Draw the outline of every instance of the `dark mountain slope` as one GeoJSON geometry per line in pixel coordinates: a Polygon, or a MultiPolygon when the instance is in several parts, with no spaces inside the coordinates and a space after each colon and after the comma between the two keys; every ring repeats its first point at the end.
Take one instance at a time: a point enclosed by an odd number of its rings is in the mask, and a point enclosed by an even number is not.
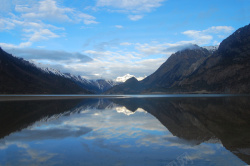
{"type": "Polygon", "coordinates": [[[143,88],[139,81],[134,77],[131,78],[126,81],[126,82],[119,85],[115,86],[104,93],[107,94],[135,94],[140,92],[143,88]]]}
{"type": "Polygon", "coordinates": [[[124,94],[135,93],[250,93],[250,24],[239,29],[221,43],[217,51],[209,51],[203,48],[196,46],[191,49],[186,49],[171,55],[171,57],[154,73],[136,84],[136,86],[130,86],[126,82],[109,90],[106,94],[126,93],[124,94]],[[126,87],[126,89],[122,88],[126,87]]]}
{"type": "Polygon", "coordinates": [[[140,83],[144,85],[144,88],[145,86],[144,92],[160,91],[166,91],[172,87],[177,81],[179,81],[193,73],[202,63],[210,54],[211,53],[207,50],[196,45],[194,45],[196,46],[190,49],[186,49],[182,51],[178,51],[178,52],[170,56],[166,62],[162,64],[158,70],[151,75],[146,78],[140,83]]]}
{"type": "Polygon", "coordinates": [[[202,64],[191,76],[184,79],[175,87],[183,90],[181,91],[197,91],[204,90],[208,92],[223,93],[250,93],[250,31],[250,25],[248,25],[239,29],[221,43],[217,51],[202,64]]]}
{"type": "Polygon", "coordinates": [[[82,88],[75,83],[69,79],[58,75],[52,74],[47,73],[38,68],[34,65],[26,61],[21,58],[14,57],[4,51],[0,47],[0,93],[3,94],[86,94],[90,93],[90,92],[82,88]]]}
{"type": "Polygon", "coordinates": [[[134,77],[133,80],[134,83],[132,85],[131,81],[127,81],[123,84],[116,86],[112,88],[105,93],[110,94],[114,93],[127,94],[144,93],[159,92],[164,92],[168,90],[177,82],[193,73],[211,53],[207,50],[196,45],[194,45],[194,47],[180,51],[170,56],[167,61],[160,66],[158,70],[148,77],[141,81],[137,81],[134,77]]]}

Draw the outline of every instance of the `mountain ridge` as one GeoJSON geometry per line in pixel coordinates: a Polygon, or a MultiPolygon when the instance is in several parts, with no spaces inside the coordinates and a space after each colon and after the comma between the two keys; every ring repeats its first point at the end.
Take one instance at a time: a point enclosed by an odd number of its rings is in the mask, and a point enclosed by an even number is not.
{"type": "Polygon", "coordinates": [[[203,63],[199,69],[190,77],[185,79],[175,87],[177,88],[183,87],[183,89],[188,89],[188,86],[192,85],[192,88],[189,89],[189,91],[197,89],[201,91],[202,90],[218,93],[250,93],[249,87],[250,83],[250,30],[250,24],[237,30],[231,35],[229,37],[222,41],[217,51],[203,63]]]}
{"type": "Polygon", "coordinates": [[[90,92],[77,86],[75,83],[65,78],[59,76],[47,74],[43,72],[34,65],[29,62],[24,60],[25,59],[15,57],[7,53],[0,48],[0,85],[1,83],[0,92],[2,94],[64,94],[62,93],[69,94],[73,93],[80,94],[78,93],[85,94],[89,94],[90,92]]]}
{"type": "Polygon", "coordinates": [[[231,93],[235,94],[250,93],[250,64],[250,24],[239,29],[222,41],[219,47],[200,47],[196,45],[192,45],[171,55],[156,71],[141,81],[139,81],[134,77],[130,78],[124,83],[118,83],[111,80],[89,80],[67,73],[62,73],[58,70],[47,68],[40,68],[34,64],[21,58],[16,57],[9,54],[0,48],[0,93],[3,94],[98,94],[102,93],[107,94],[141,94],[164,93],[231,93]]]}
{"type": "Polygon", "coordinates": [[[170,56],[167,61],[166,61],[153,73],[141,81],[134,81],[134,82],[133,86],[129,86],[127,82],[123,84],[114,87],[107,91],[106,94],[111,94],[116,93],[121,94],[125,93],[125,94],[148,93],[152,93],[147,90],[152,89],[156,92],[160,92],[165,91],[164,88],[169,86],[170,87],[174,82],[179,80],[186,76],[191,74],[205,59],[211,55],[211,52],[204,48],[200,47],[194,44],[192,48],[186,48],[183,50],[178,51],[170,56]]]}
{"type": "Polygon", "coordinates": [[[152,74],[141,81],[137,82],[135,86],[130,86],[125,82],[124,84],[116,86],[107,91],[106,94],[134,94],[138,93],[140,94],[163,93],[235,93],[233,94],[242,93],[250,93],[250,88],[249,90],[250,83],[250,24],[237,30],[227,38],[223,40],[217,50],[215,49],[210,50],[194,45],[194,47],[190,49],[184,49],[173,54],[152,74]],[[127,89],[121,89],[125,87],[127,89]]]}
{"type": "Polygon", "coordinates": [[[114,86],[119,84],[111,80],[101,80],[103,79],[95,80],[89,80],[85,79],[80,76],[76,76],[68,73],[63,73],[58,70],[52,68],[44,67],[40,67],[33,63],[18,57],[12,55],[6,52],[0,47],[0,83],[1,85],[0,90],[0,94],[100,94],[114,86]]]}

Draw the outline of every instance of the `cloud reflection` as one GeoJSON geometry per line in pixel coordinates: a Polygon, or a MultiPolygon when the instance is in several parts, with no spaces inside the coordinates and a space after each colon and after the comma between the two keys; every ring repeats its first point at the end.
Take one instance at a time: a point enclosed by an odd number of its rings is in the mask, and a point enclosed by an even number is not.
{"type": "Polygon", "coordinates": [[[53,128],[44,130],[34,129],[25,129],[20,132],[14,133],[9,136],[8,135],[5,139],[9,141],[31,141],[40,140],[57,139],[61,139],[69,137],[79,137],[93,130],[90,128],[84,127],[80,127],[76,130],[77,129],[67,128],[53,128]]]}
{"type": "MultiPolygon", "coordinates": [[[[100,165],[100,161],[96,160],[97,158],[107,165],[112,165],[119,164],[130,165],[137,162],[141,165],[166,165],[184,152],[187,153],[194,163],[202,165],[210,163],[213,161],[223,162],[215,157],[222,154],[224,158],[235,156],[224,148],[218,141],[201,143],[200,141],[182,139],[172,135],[165,126],[163,126],[159,120],[142,108],[131,105],[131,110],[124,106],[101,100],[91,101],[91,104],[81,104],[69,111],[45,118],[35,123],[31,126],[18,132],[13,133],[0,140],[0,157],[1,151],[8,150],[14,147],[17,149],[12,157],[19,156],[19,158],[15,160],[28,165],[32,162],[38,165],[41,163],[46,163],[46,165],[56,165],[53,162],[60,160],[64,163],[70,163],[74,165],[100,165]]],[[[234,159],[237,164],[241,161],[234,159]]],[[[0,159],[0,164],[4,163],[0,159]]]]}

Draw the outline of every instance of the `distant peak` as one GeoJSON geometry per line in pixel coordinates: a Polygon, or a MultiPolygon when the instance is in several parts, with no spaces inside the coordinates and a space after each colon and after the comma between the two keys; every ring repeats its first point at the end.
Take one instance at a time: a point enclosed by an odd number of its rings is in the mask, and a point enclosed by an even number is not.
{"type": "Polygon", "coordinates": [[[128,81],[127,79],[125,83],[134,82],[138,82],[138,80],[134,77],[129,78],[128,81]]]}
{"type": "Polygon", "coordinates": [[[124,82],[129,79],[133,77],[134,77],[134,75],[128,74],[125,75],[120,77],[117,77],[115,81],[118,82],[124,82]]]}
{"type": "Polygon", "coordinates": [[[198,45],[190,43],[185,43],[187,44],[178,44],[174,46],[169,47],[164,50],[165,52],[174,53],[180,52],[188,50],[202,50],[203,48],[198,46],[198,45]]]}
{"type": "Polygon", "coordinates": [[[114,80],[117,82],[125,82],[129,79],[133,77],[134,77],[139,81],[144,80],[142,79],[146,78],[146,76],[142,77],[137,77],[133,75],[129,74],[126,74],[126,75],[119,77],[118,77],[114,80]]]}
{"type": "Polygon", "coordinates": [[[182,52],[180,51],[191,50],[199,50],[203,48],[198,46],[199,45],[193,44],[188,44],[186,45],[181,49],[178,51],[182,52]]]}

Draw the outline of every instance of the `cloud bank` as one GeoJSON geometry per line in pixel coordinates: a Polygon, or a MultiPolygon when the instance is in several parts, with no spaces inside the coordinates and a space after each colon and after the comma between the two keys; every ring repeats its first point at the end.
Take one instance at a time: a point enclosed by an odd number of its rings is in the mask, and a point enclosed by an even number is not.
{"type": "Polygon", "coordinates": [[[128,18],[133,21],[135,21],[139,20],[143,18],[145,13],[147,13],[151,12],[156,8],[160,7],[165,0],[129,0],[131,1],[125,0],[97,0],[96,6],[99,7],[107,7],[112,8],[108,11],[122,13],[128,14],[128,18]]]}
{"type": "MultiPolygon", "coordinates": [[[[63,23],[70,23],[74,24],[83,23],[87,25],[92,24],[97,24],[96,18],[94,16],[84,13],[73,8],[70,8],[58,5],[57,1],[53,0],[42,0],[40,1],[25,3],[25,1],[6,2],[4,3],[9,4],[14,3],[14,11],[11,11],[11,14],[5,14],[5,17],[0,18],[0,32],[3,31],[20,29],[23,37],[24,41],[19,44],[0,43],[1,46],[11,48],[24,48],[32,46],[33,43],[40,41],[47,40],[55,38],[60,38],[65,36],[64,32],[65,30],[64,28],[49,24],[54,22],[63,23]]],[[[6,6],[2,8],[7,8],[6,6]]]]}
{"type": "MultiPolygon", "coordinates": [[[[119,79],[118,76],[124,81],[127,74],[132,75],[137,78],[141,79],[151,74],[159,68],[161,64],[165,62],[170,55],[178,51],[186,48],[190,48],[194,44],[202,45],[215,43],[214,36],[223,35],[228,36],[235,28],[228,26],[214,26],[203,30],[188,30],[181,33],[183,35],[191,39],[192,40],[181,41],[173,43],[163,42],[136,43],[126,42],[121,42],[117,39],[107,41],[95,42],[88,42],[88,45],[93,45],[92,49],[87,49],[80,52],[70,52],[54,50],[22,48],[30,43],[23,43],[22,45],[14,47],[6,44],[0,43],[1,46],[14,55],[19,56],[32,61],[43,64],[61,71],[78,75],[88,79],[119,79]]],[[[122,28],[118,24],[118,28],[122,28]]]]}

